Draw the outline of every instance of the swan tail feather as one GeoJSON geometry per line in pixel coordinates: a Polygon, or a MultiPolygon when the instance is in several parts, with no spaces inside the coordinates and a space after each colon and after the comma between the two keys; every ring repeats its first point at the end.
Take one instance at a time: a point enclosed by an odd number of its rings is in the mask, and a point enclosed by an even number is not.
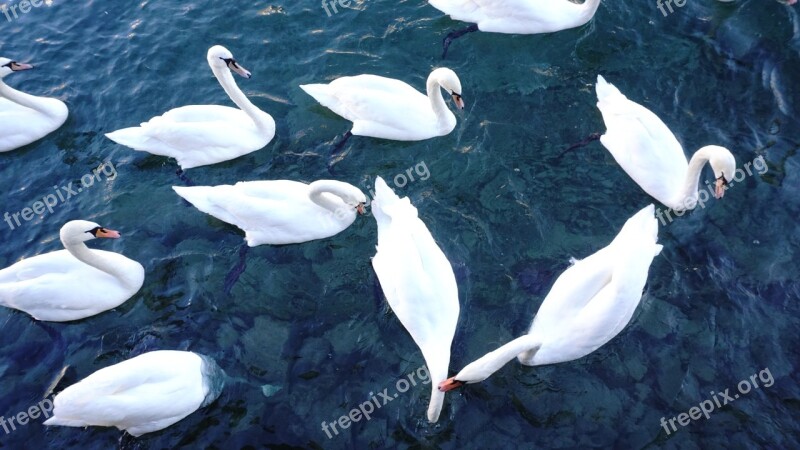
{"type": "Polygon", "coordinates": [[[122,129],[106,134],[106,137],[115,142],[133,149],[143,151],[151,145],[154,140],[145,134],[142,127],[131,127],[122,129]]]}
{"type": "Polygon", "coordinates": [[[598,75],[596,86],[596,92],[598,101],[602,103],[603,101],[612,97],[619,96],[625,97],[613,84],[609,83],[600,75],[598,75]]]}
{"type": "Polygon", "coordinates": [[[196,208],[201,211],[227,223],[235,224],[239,221],[226,209],[225,195],[218,190],[224,186],[190,186],[186,187],[178,186],[173,186],[173,190],[181,197],[190,203],[196,208]]]}
{"type": "Polygon", "coordinates": [[[332,107],[338,104],[338,100],[331,92],[329,85],[323,84],[308,84],[306,85],[300,85],[300,88],[324,106],[332,109],[332,107]]]}

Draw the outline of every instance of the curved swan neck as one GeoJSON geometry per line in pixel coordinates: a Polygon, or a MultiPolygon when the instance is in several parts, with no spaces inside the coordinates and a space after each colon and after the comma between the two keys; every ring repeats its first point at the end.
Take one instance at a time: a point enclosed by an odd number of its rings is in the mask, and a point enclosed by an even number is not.
{"type": "Polygon", "coordinates": [[[82,242],[80,243],[70,243],[72,244],[63,243],[66,250],[80,261],[112,276],[129,286],[134,286],[135,284],[130,278],[129,273],[121,267],[113,260],[102,253],[90,249],[82,242]]]}
{"type": "Polygon", "coordinates": [[[484,380],[522,353],[537,350],[541,347],[541,342],[537,339],[533,338],[529,333],[513,340],[497,349],[487,354],[465,367],[455,378],[460,381],[467,382],[475,382],[484,380]]]}
{"type": "Polygon", "coordinates": [[[0,96],[9,100],[21,106],[29,108],[48,116],[50,111],[47,107],[46,100],[14,89],[4,83],[2,79],[0,79],[0,96]]]}
{"type": "MultiPolygon", "coordinates": [[[[680,192],[680,197],[676,201],[676,205],[684,205],[687,199],[697,199],[701,173],[703,166],[710,160],[710,151],[706,148],[702,148],[694,153],[689,162],[688,168],[684,182],[683,188],[680,192]]],[[[694,202],[688,200],[690,204],[694,202]]]]}
{"type": "Polygon", "coordinates": [[[337,202],[329,196],[323,195],[327,193],[335,195],[343,200],[348,194],[347,190],[339,183],[325,180],[321,180],[310,184],[309,198],[314,203],[330,211],[335,213],[342,207],[341,203],[337,202]]]}
{"type": "Polygon", "coordinates": [[[264,116],[264,113],[251,102],[238,86],[230,70],[226,68],[217,68],[212,66],[212,71],[220,84],[223,88],[231,100],[244,112],[249,116],[260,130],[267,131],[270,129],[270,125],[264,116]]]}
{"type": "Polygon", "coordinates": [[[445,127],[448,121],[448,116],[452,114],[446,104],[441,92],[441,86],[439,82],[433,74],[428,77],[426,85],[427,95],[430,101],[433,110],[439,124],[445,127]]]}

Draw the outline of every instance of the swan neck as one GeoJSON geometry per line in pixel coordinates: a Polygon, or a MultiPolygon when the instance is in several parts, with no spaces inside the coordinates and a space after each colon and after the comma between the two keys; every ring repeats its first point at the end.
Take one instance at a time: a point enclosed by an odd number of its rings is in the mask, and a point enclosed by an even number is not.
{"type": "Polygon", "coordinates": [[[90,249],[83,242],[71,244],[64,243],[65,249],[77,259],[84,263],[108,274],[119,280],[128,286],[135,286],[133,280],[129,279],[129,274],[112,259],[100,252],[90,249]]]}
{"type": "Polygon", "coordinates": [[[538,340],[533,338],[529,333],[516,339],[485,355],[467,366],[456,376],[456,380],[467,382],[480,381],[487,378],[500,369],[519,355],[525,352],[534,351],[538,350],[541,344],[538,340]],[[466,379],[460,377],[463,373],[466,379]],[[475,378],[472,377],[474,371],[475,378]]]}
{"type": "Polygon", "coordinates": [[[426,84],[427,94],[431,104],[434,113],[440,126],[447,127],[448,119],[452,114],[446,104],[442,95],[441,86],[437,79],[432,74],[428,79],[426,84]]]}
{"type": "Polygon", "coordinates": [[[270,127],[264,113],[251,102],[238,86],[232,74],[229,69],[212,67],[212,71],[220,84],[228,96],[241,110],[247,114],[259,129],[263,131],[268,131],[270,127]]]}
{"type": "Polygon", "coordinates": [[[682,191],[680,192],[680,196],[677,200],[677,205],[683,205],[685,202],[692,203],[691,199],[696,199],[698,195],[699,184],[700,180],[701,172],[704,166],[709,160],[710,157],[704,149],[700,149],[692,157],[689,162],[688,168],[682,191]]]}
{"type": "Polygon", "coordinates": [[[45,115],[49,115],[49,111],[44,100],[36,96],[24,93],[12,88],[0,79],[0,96],[9,100],[21,106],[29,108],[45,115]]]}
{"type": "Polygon", "coordinates": [[[329,196],[323,194],[331,194],[343,199],[346,194],[339,185],[322,182],[315,182],[310,185],[309,197],[312,202],[329,211],[335,213],[342,207],[342,203],[336,201],[329,196]]]}

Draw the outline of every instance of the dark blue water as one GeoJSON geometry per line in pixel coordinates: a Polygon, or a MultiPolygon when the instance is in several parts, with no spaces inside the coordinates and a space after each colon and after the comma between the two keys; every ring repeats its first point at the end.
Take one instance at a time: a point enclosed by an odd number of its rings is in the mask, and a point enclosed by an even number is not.
{"type": "Polygon", "coordinates": [[[4,211],[16,212],[106,162],[117,172],[44,215],[13,230],[0,222],[0,266],[59,248],[58,230],[65,221],[84,217],[123,232],[123,240],[91,244],[139,260],[146,269],[145,285],[135,297],[113,311],[71,324],[42,324],[15,310],[0,309],[0,414],[7,418],[38,403],[62,368],[69,366],[59,389],[95,371],[150,349],[185,349],[212,356],[231,378],[218,401],[163,431],[131,441],[115,429],[44,428],[40,419],[0,435],[2,448],[276,448],[280,445],[302,448],[799,448],[800,392],[798,388],[800,212],[799,139],[800,23],[796,9],[771,0],[736,1],[691,0],[665,19],[652,2],[605,1],[588,26],[552,35],[522,36],[474,33],[455,42],[445,63],[440,60],[442,37],[459,26],[425,2],[363,0],[329,18],[318,2],[106,1],[54,2],[9,21],[0,14],[0,55],[36,64],[38,69],[5,78],[10,85],[32,93],[58,97],[70,105],[70,119],[61,129],[33,145],[0,155],[0,182],[4,211]],[[643,302],[628,328],[607,345],[579,361],[538,368],[510,364],[488,380],[448,396],[440,423],[431,426],[424,418],[430,387],[419,384],[329,439],[322,427],[386,389],[390,392],[423,364],[422,355],[384,301],[370,264],[376,242],[375,220],[366,216],[335,238],[299,245],[250,249],[246,270],[229,295],[222,292],[225,275],[237,262],[243,233],[188,206],[169,187],[180,182],[174,161],[127,150],[102,135],[186,104],[230,104],[205,63],[205,52],[212,44],[224,44],[255,77],[237,82],[256,104],[277,119],[277,137],[267,148],[230,162],[188,171],[194,183],[210,185],[260,179],[314,180],[334,177],[369,190],[376,175],[389,179],[421,164],[430,172],[397,190],[410,197],[453,265],[458,280],[462,310],[451,363],[453,371],[524,332],[545,295],[572,255],[581,258],[606,245],[629,216],[651,201],[598,143],[561,155],[568,145],[604,128],[592,87],[598,73],[659,115],[673,129],[688,153],[709,143],[730,147],[740,166],[762,155],[768,168],[733,187],[724,197],[661,228],[664,251],[654,260],[643,302]],[[451,135],[418,143],[400,143],[353,137],[330,174],[329,150],[349,124],[318,105],[296,86],[364,72],[396,77],[422,89],[430,69],[445,64],[460,75],[467,107],[451,135]],[[660,424],[693,408],[759,373],[774,380],[724,406],[674,431],[660,424]]]}

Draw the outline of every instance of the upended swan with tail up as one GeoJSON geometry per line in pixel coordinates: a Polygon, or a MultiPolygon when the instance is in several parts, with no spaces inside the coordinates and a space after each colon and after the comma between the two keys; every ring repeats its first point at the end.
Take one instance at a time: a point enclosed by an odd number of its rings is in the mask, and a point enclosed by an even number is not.
{"type": "Polygon", "coordinates": [[[238,182],[234,185],[174,187],[175,192],[200,210],[245,231],[245,238],[249,247],[265,244],[292,244],[330,237],[339,233],[351,225],[359,214],[363,214],[366,197],[359,189],[347,183],[331,180],[319,180],[309,184],[286,180],[238,182]]]}
{"type": "Polygon", "coordinates": [[[68,107],[58,99],[33,96],[14,89],[4,83],[3,78],[13,73],[33,69],[32,65],[19,63],[7,58],[0,57],[0,152],[10,151],[39,140],[62,126],[68,117],[68,107]]]}
{"type": "MultiPolygon", "coordinates": [[[[376,195],[371,205],[378,227],[378,238],[377,253],[372,259],[372,263],[387,301],[422,352],[432,380],[442,379],[447,376],[450,358],[450,348],[455,333],[460,310],[456,280],[451,265],[425,225],[418,217],[417,211],[407,198],[400,199],[379,176],[375,183],[376,195]]],[[[440,415],[444,400],[444,393],[438,390],[435,383],[431,383],[432,391],[427,416],[429,422],[436,422],[440,415]]]]}
{"type": "Polygon", "coordinates": [[[627,325],[640,302],[652,260],[660,253],[662,246],[657,243],[658,223],[654,216],[654,207],[652,203],[627,220],[622,229],[609,245],[586,258],[575,262],[556,281],[540,307],[527,334],[510,342],[469,364],[453,377],[439,383],[439,389],[444,392],[465,384],[481,382],[516,357],[522,364],[533,366],[566,362],[586,356],[611,340],[627,325]]]}
{"type": "Polygon", "coordinates": [[[720,199],[724,195],[725,187],[733,178],[736,170],[736,161],[730,151],[723,147],[711,145],[699,149],[688,163],[682,147],[668,127],[650,110],[628,99],[614,86],[598,75],[596,89],[598,100],[597,106],[602,114],[607,130],[600,140],[621,167],[647,193],[665,205],[677,211],[694,209],[698,202],[701,171],[706,162],[710,163],[716,177],[715,196],[720,199]]]}
{"type": "Polygon", "coordinates": [[[81,381],[66,388],[54,398],[53,415],[43,423],[49,426],[85,427],[90,426],[116,427],[136,437],[163,429],[180,421],[198,409],[213,403],[219,396],[224,387],[225,373],[212,358],[186,351],[159,350],[150,352],[99,370],[81,381]]]}
{"type": "Polygon", "coordinates": [[[144,280],[144,269],[142,265],[117,253],[90,249],[83,243],[96,238],[118,238],[120,233],[102,227],[95,223],[81,220],[67,222],[60,230],[60,237],[65,249],[28,258],[0,271],[0,305],[26,312],[38,320],[60,322],[77,320],[92,316],[119,306],[140,290],[144,280]]]}
{"type": "Polygon", "coordinates": [[[470,32],[479,31],[512,34],[533,34],[550,33],[583,26],[593,18],[600,4],[600,0],[585,0],[581,5],[568,0],[428,0],[431,5],[448,15],[453,19],[474,24],[466,28],[449,33],[443,43],[443,57],[446,57],[449,46],[453,40],[470,32]]]}
{"type": "Polygon", "coordinates": [[[456,126],[456,117],[449,109],[442,96],[441,88],[451,95],[457,108],[463,109],[462,88],[459,78],[453,71],[447,68],[439,68],[432,71],[427,80],[427,97],[403,81],[374,75],[362,75],[338,78],[327,84],[312,84],[299,86],[307,93],[316,99],[319,103],[352,122],[353,126],[348,134],[403,141],[418,141],[449,134],[456,126]]]}
{"type": "Polygon", "coordinates": [[[271,116],[253,105],[237,85],[231,73],[231,70],[248,79],[252,75],[236,61],[230,51],[220,45],[209,48],[206,58],[213,73],[227,94],[240,109],[214,105],[190,105],[171,110],[136,127],[121,129],[105,135],[111,140],[139,151],[175,158],[182,169],[187,169],[227,161],[263,148],[273,139],[275,132],[275,122],[271,116]]]}

